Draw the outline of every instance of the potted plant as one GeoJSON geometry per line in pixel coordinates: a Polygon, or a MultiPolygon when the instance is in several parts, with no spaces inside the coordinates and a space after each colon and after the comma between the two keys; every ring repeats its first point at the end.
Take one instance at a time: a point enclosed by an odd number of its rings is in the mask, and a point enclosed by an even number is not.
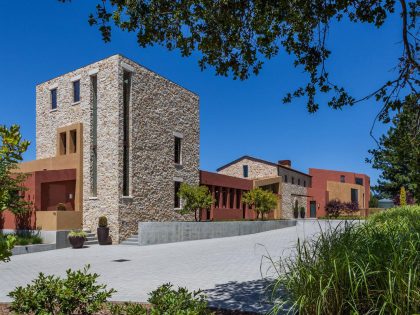
{"type": "Polygon", "coordinates": [[[72,248],[82,248],[86,240],[87,235],[84,231],[74,230],[70,232],[68,236],[69,241],[72,246],[72,248]]]}
{"type": "Polygon", "coordinates": [[[302,219],[305,218],[306,211],[304,207],[302,207],[304,206],[300,207],[300,215],[302,219]]]}
{"type": "Polygon", "coordinates": [[[101,245],[106,245],[110,243],[108,241],[109,237],[109,229],[107,221],[107,218],[104,216],[100,216],[99,219],[97,231],[98,243],[101,245]]]}
{"type": "Polygon", "coordinates": [[[56,209],[58,211],[66,211],[67,209],[66,210],[66,205],[63,203],[58,203],[56,209]]]}

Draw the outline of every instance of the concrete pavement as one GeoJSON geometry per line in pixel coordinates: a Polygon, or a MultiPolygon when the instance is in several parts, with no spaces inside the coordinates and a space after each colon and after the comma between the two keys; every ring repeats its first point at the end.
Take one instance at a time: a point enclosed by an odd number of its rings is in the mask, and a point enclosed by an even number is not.
{"type": "MultiPolygon", "coordinates": [[[[39,272],[64,276],[66,268],[78,269],[87,264],[91,264],[91,271],[100,274],[99,281],[118,291],[111,300],[120,301],[147,301],[148,293],[164,283],[170,282],[176,286],[184,286],[190,289],[204,289],[211,305],[253,311],[266,311],[270,306],[264,299],[264,289],[268,283],[260,272],[261,262],[263,273],[269,269],[269,263],[261,257],[268,253],[275,259],[289,255],[298,238],[313,237],[322,228],[326,228],[330,224],[324,220],[300,220],[296,226],[251,235],[148,246],[124,246],[120,245],[104,246],[96,245],[81,249],[72,249],[68,248],[37,253],[13,256],[10,262],[0,264],[0,302],[11,301],[6,295],[17,286],[25,285],[35,278],[39,272]]],[[[330,221],[334,227],[339,221],[330,221]]]]}

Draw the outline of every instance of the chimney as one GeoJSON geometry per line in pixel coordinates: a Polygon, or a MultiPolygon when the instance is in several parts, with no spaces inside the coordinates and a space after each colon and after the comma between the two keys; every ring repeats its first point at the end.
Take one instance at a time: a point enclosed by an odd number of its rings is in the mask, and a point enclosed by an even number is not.
{"type": "Polygon", "coordinates": [[[286,167],[291,168],[291,160],[280,160],[279,159],[278,164],[286,167]]]}

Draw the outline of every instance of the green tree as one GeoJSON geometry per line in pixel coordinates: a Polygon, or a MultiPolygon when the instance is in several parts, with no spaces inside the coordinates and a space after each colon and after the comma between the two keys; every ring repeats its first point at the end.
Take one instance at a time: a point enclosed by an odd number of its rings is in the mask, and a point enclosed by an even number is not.
{"type": "Polygon", "coordinates": [[[30,143],[26,140],[22,140],[22,137],[20,133],[20,127],[17,125],[13,125],[9,128],[5,126],[0,126],[0,207],[0,217],[4,210],[8,209],[15,215],[18,221],[26,216],[29,210],[30,203],[26,202],[22,197],[22,192],[27,189],[22,184],[26,178],[25,174],[13,172],[17,167],[18,162],[22,161],[22,155],[27,149],[30,143]]]}
{"type": "Polygon", "coordinates": [[[264,220],[264,215],[272,211],[277,207],[277,203],[278,199],[276,195],[270,191],[264,190],[258,187],[246,192],[243,196],[243,202],[250,206],[254,206],[254,208],[257,213],[257,219],[261,213],[261,219],[264,220]]]}
{"type": "MultiPolygon", "coordinates": [[[[227,76],[231,75],[235,79],[244,80],[259,73],[265,61],[285,52],[294,57],[294,67],[301,67],[308,77],[307,82],[284,97],[283,101],[287,103],[294,98],[306,97],[308,111],[315,112],[319,107],[317,94],[326,93],[329,98],[328,105],[333,108],[341,108],[372,97],[385,102],[381,117],[387,116],[389,108],[389,101],[398,96],[401,86],[414,91],[419,84],[420,65],[418,59],[419,43],[416,19],[419,15],[419,0],[387,0],[371,1],[349,0],[316,0],[312,1],[302,0],[227,0],[219,1],[197,0],[99,0],[95,11],[89,18],[89,24],[98,26],[105,42],[111,41],[111,24],[124,31],[137,33],[137,42],[141,48],[158,44],[170,50],[179,50],[182,56],[189,56],[199,51],[199,65],[202,70],[214,66],[217,75],[227,76]],[[328,47],[328,34],[330,29],[337,26],[342,20],[348,20],[354,23],[372,24],[379,29],[396,10],[400,14],[402,53],[399,59],[395,61],[397,70],[394,75],[380,83],[377,90],[368,95],[357,99],[349,95],[344,87],[331,81],[327,61],[332,52],[328,47]]],[[[58,0],[62,2],[69,2],[72,0],[58,0]]]]}
{"type": "Polygon", "coordinates": [[[0,235],[0,262],[8,262],[10,259],[11,254],[12,256],[12,250],[16,241],[15,237],[11,235],[7,235],[7,236],[0,235]]]}
{"type": "Polygon", "coordinates": [[[374,168],[382,171],[378,181],[377,185],[372,188],[383,197],[393,198],[399,195],[400,188],[404,187],[410,195],[414,196],[418,203],[420,200],[420,106],[420,95],[409,95],[404,100],[398,113],[393,117],[391,126],[385,135],[379,139],[379,146],[375,149],[369,150],[370,156],[367,160],[374,168]]]}
{"type": "Polygon", "coordinates": [[[401,187],[400,192],[400,206],[405,206],[407,205],[406,198],[406,191],[404,187],[401,187]]]}
{"type": "Polygon", "coordinates": [[[209,191],[208,187],[202,186],[189,185],[182,182],[178,195],[183,200],[181,213],[185,214],[194,212],[196,222],[200,219],[197,215],[197,212],[202,209],[209,209],[213,203],[213,199],[209,191]]]}

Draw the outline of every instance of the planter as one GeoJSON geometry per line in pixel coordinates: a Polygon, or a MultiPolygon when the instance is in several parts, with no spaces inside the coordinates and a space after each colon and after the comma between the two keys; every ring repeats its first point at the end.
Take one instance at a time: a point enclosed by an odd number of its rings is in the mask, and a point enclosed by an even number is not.
{"type": "Polygon", "coordinates": [[[97,233],[98,243],[101,245],[108,245],[109,243],[109,227],[98,227],[97,229],[97,233]]]}
{"type": "Polygon", "coordinates": [[[301,210],[300,213],[301,218],[304,219],[305,217],[305,210],[301,210]]]}
{"type": "Polygon", "coordinates": [[[72,248],[82,248],[85,242],[86,238],[82,236],[69,236],[69,241],[72,246],[72,248]]]}
{"type": "Polygon", "coordinates": [[[297,219],[299,218],[299,214],[298,210],[294,210],[293,215],[294,213],[294,218],[297,219]]]}

